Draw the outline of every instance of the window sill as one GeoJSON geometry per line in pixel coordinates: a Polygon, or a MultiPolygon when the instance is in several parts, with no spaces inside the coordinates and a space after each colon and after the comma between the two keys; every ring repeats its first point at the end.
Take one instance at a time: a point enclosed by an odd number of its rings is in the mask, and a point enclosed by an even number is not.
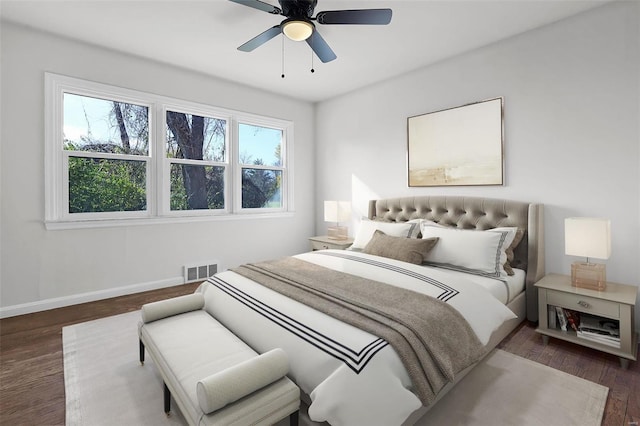
{"type": "Polygon", "coordinates": [[[140,218],[128,219],[113,219],[77,221],[44,221],[46,230],[63,230],[116,227],[122,227],[187,223],[202,222],[211,222],[241,220],[252,220],[282,218],[290,218],[294,216],[293,210],[288,212],[266,213],[247,213],[207,216],[191,216],[169,217],[140,218]]]}

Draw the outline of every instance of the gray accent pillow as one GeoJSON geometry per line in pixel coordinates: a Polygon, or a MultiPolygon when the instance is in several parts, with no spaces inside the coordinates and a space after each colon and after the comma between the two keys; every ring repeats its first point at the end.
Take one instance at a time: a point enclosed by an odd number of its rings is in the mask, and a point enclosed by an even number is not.
{"type": "Polygon", "coordinates": [[[369,254],[385,257],[410,263],[417,264],[422,264],[426,255],[434,246],[438,242],[438,237],[423,239],[416,239],[401,237],[390,236],[379,230],[376,230],[368,244],[364,247],[363,252],[369,254]]]}
{"type": "Polygon", "coordinates": [[[514,239],[509,247],[505,252],[507,256],[507,260],[503,266],[506,272],[509,276],[513,276],[514,272],[512,268],[511,263],[514,259],[514,250],[522,240],[524,235],[524,229],[518,228],[515,235],[514,239]]]}

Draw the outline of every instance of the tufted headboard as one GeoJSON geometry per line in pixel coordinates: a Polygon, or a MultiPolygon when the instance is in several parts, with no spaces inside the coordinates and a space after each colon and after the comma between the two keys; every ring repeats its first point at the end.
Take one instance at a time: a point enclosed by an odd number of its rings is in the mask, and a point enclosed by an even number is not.
{"type": "Polygon", "coordinates": [[[517,227],[525,230],[523,239],[514,251],[514,259],[512,266],[526,271],[527,320],[537,321],[538,315],[537,290],[533,285],[544,276],[543,204],[529,203],[509,200],[456,196],[418,196],[376,200],[369,201],[369,219],[397,222],[402,222],[420,218],[431,220],[443,225],[465,229],[484,230],[499,227],[517,227]]]}

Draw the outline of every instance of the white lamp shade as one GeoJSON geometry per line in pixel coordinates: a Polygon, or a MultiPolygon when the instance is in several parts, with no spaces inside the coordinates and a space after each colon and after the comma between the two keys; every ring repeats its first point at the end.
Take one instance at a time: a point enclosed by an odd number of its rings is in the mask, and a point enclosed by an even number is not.
{"type": "Polygon", "coordinates": [[[611,250],[610,222],[608,219],[579,217],[565,218],[565,253],[568,255],[585,257],[589,258],[606,259],[610,258],[611,250]]]}
{"type": "Polygon", "coordinates": [[[336,223],[349,221],[351,214],[351,203],[347,201],[324,201],[324,220],[327,222],[334,222],[336,223]]]}

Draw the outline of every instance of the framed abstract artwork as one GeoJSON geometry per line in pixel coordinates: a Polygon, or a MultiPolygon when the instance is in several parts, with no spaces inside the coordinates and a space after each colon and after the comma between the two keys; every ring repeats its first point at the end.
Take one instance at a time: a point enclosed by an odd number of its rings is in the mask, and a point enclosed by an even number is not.
{"type": "Polygon", "coordinates": [[[503,97],[491,99],[411,117],[407,118],[408,136],[408,185],[412,187],[435,186],[496,185],[504,185],[503,124],[503,97]]]}

